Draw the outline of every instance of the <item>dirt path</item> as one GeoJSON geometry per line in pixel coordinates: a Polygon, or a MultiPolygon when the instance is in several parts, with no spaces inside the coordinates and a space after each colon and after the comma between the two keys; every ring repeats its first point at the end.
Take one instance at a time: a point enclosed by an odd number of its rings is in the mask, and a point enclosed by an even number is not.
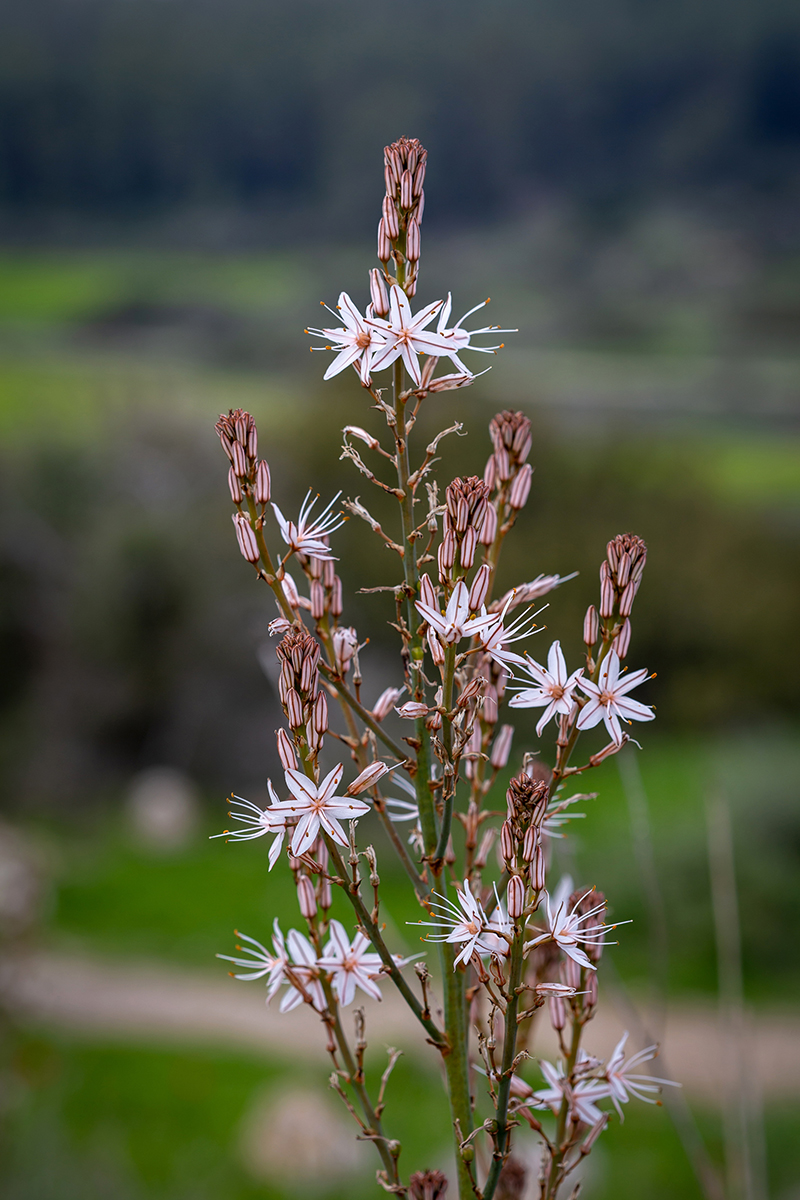
{"type": "MultiPolygon", "coordinates": [[[[136,1039],[154,1042],[225,1045],[273,1057],[317,1057],[322,1049],[324,1035],[307,1009],[281,1015],[276,1006],[265,1007],[263,984],[232,981],[223,975],[176,970],[150,964],[116,963],[49,952],[9,954],[0,960],[0,1004],[19,1020],[73,1030],[87,1037],[136,1039]]],[[[693,1095],[716,1103],[731,1084],[735,1063],[713,1007],[678,1007],[669,1014],[661,1042],[664,1054],[657,1073],[669,1072],[693,1095]]],[[[800,1019],[796,1015],[762,1012],[750,1026],[744,1050],[750,1071],[768,1101],[800,1096],[800,1019]]],[[[366,1001],[367,1029],[370,1042],[396,1045],[428,1052],[415,1031],[413,1017],[386,985],[383,1004],[366,1001]]],[[[613,1011],[609,1005],[591,1025],[586,1047],[599,1055],[608,1053],[625,1027],[630,1028],[632,1046],[642,1045],[629,1013],[613,1011]]],[[[543,1056],[556,1056],[548,1031],[538,1049],[543,1056]]]]}

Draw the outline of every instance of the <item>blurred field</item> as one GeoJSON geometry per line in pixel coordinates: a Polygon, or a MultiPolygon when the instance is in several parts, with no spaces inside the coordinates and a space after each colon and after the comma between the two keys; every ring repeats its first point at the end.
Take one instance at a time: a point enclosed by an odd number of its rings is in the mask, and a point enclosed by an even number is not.
{"type": "MultiPolygon", "coordinates": [[[[260,796],[274,762],[275,695],[255,657],[272,613],[237,554],[229,523],[224,464],[211,429],[217,412],[241,404],[254,411],[280,496],[298,502],[307,487],[365,493],[338,459],[338,431],[347,420],[372,421],[351,381],[321,387],[321,356],[309,356],[303,328],[343,286],[364,298],[362,249],[212,254],[130,249],[7,253],[0,260],[0,521],[0,643],[7,663],[0,688],[0,769],[8,818],[33,847],[43,895],[32,925],[10,939],[18,947],[223,971],[212,955],[230,950],[232,927],[264,937],[273,915],[292,923],[296,904],[282,871],[267,878],[263,845],[227,846],[204,838],[223,827],[226,792],[260,796]],[[161,763],[176,767],[200,786],[200,826],[185,847],[159,854],[133,838],[125,806],[132,777],[161,763]]],[[[522,406],[536,423],[534,492],[505,572],[509,584],[549,570],[582,572],[553,598],[544,620],[573,657],[605,540],[625,527],[645,535],[652,551],[634,628],[634,657],[659,672],[649,696],[661,719],[644,731],[641,767],[669,930],[668,998],[677,1005],[716,997],[717,979],[703,803],[711,788],[725,789],[734,818],[747,1002],[757,1011],[795,1010],[800,966],[793,947],[800,908],[796,637],[800,588],[800,357],[791,316],[800,300],[800,265],[749,260],[725,285],[708,285],[712,240],[693,224],[695,253],[677,257],[688,227],[661,216],[626,232],[588,238],[580,274],[563,269],[570,233],[536,222],[510,232],[445,238],[427,268],[430,295],[449,285],[448,256],[459,311],[489,288],[497,322],[519,324],[521,332],[473,391],[434,402],[420,434],[463,418],[470,437],[444,445],[444,470],[483,469],[486,423],[497,406],[522,406]],[[665,254],[674,284],[654,288],[665,254]]],[[[301,1089],[326,1074],[221,1048],[129,1045],[16,1021],[2,1031],[5,1114],[3,1195],[13,1200],[140,1200],[251,1200],[290,1194],[259,1175],[241,1144],[265,1091],[286,1079],[301,1089]]],[[[600,793],[562,850],[575,875],[608,891],[616,915],[634,918],[612,955],[617,973],[636,999],[652,990],[652,935],[622,782],[612,761],[590,782],[600,793]]],[[[666,1112],[631,1108],[624,1129],[611,1129],[583,1194],[590,1200],[700,1195],[666,1112]]],[[[410,1159],[438,1162],[444,1140],[426,1072],[409,1063],[399,1069],[392,1115],[410,1159]]],[[[800,1175],[800,1102],[768,1099],[765,1128],[771,1197],[793,1200],[800,1175]]],[[[368,699],[388,683],[384,602],[356,597],[353,619],[373,639],[364,660],[368,699]]],[[[351,525],[339,535],[350,590],[393,568],[363,552],[363,532],[351,525]]],[[[398,942],[407,939],[402,887],[383,855],[381,867],[398,942]]],[[[721,1153],[720,1111],[701,1107],[697,1117],[717,1160],[721,1153]]],[[[333,1196],[372,1195],[373,1184],[350,1181],[333,1196]]],[[[515,753],[519,758],[534,729],[520,720],[515,753]]]]}

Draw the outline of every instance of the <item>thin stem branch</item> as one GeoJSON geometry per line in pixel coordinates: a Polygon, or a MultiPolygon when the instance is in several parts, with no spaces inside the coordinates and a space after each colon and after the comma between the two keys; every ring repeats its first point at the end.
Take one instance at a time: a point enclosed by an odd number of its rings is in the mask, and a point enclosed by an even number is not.
{"type": "Polygon", "coordinates": [[[510,1148],[510,1131],[508,1121],[508,1110],[516,1049],[520,992],[524,962],[524,925],[518,923],[515,931],[510,960],[508,995],[504,1024],[504,1037],[501,1080],[498,1089],[496,1111],[497,1129],[492,1163],[483,1192],[483,1200],[491,1200],[495,1193],[503,1166],[510,1148]]]}

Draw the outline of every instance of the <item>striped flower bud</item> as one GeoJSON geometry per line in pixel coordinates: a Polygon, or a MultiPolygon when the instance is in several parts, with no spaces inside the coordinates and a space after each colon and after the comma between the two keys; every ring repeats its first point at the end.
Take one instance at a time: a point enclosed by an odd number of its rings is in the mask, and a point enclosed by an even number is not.
{"type": "Polygon", "coordinates": [[[627,551],[623,551],[619,558],[616,574],[616,582],[618,588],[624,588],[629,581],[631,569],[631,558],[627,551]]]}
{"type": "Polygon", "coordinates": [[[445,653],[441,642],[434,630],[429,627],[426,634],[426,638],[428,645],[434,664],[438,666],[443,666],[445,662],[445,653]]]}
{"type": "Polygon", "coordinates": [[[310,879],[307,875],[304,874],[299,876],[297,883],[297,894],[301,914],[305,919],[309,920],[316,916],[317,910],[317,905],[314,887],[310,879]]]}
{"type": "Polygon", "coordinates": [[[526,891],[525,883],[521,876],[517,875],[512,875],[509,881],[507,891],[507,908],[509,916],[513,919],[521,917],[524,911],[526,891]]]}
{"type": "Polygon", "coordinates": [[[409,262],[415,262],[419,260],[420,256],[421,242],[419,225],[415,218],[411,218],[408,224],[406,235],[406,256],[409,262]]]}
{"type": "Polygon", "coordinates": [[[480,871],[485,868],[493,845],[496,838],[496,829],[489,829],[484,834],[478,847],[473,865],[476,870],[480,871]]]}
{"type": "Polygon", "coordinates": [[[325,615],[325,602],[326,596],[324,587],[319,579],[311,579],[309,593],[311,608],[311,616],[315,621],[319,621],[325,615]]]}
{"type": "Polygon", "coordinates": [[[391,687],[386,689],[382,692],[372,710],[372,715],[376,721],[381,722],[391,710],[402,693],[402,689],[391,687]]]}
{"type": "Polygon", "coordinates": [[[599,634],[599,622],[597,610],[592,604],[587,609],[584,620],[583,633],[583,640],[587,647],[591,648],[596,644],[599,634]]]}
{"type": "Polygon", "coordinates": [[[342,588],[342,582],[339,576],[335,576],[331,592],[329,606],[331,615],[337,619],[343,613],[342,588]]]}
{"type": "Polygon", "coordinates": [[[526,462],[513,481],[509,494],[509,503],[512,508],[519,510],[523,507],[527,501],[531,488],[532,472],[532,468],[530,464],[526,462]]]}
{"type": "Polygon", "coordinates": [[[421,578],[419,583],[420,593],[419,598],[422,603],[429,607],[436,608],[437,604],[436,592],[428,575],[424,574],[421,578]]]}
{"type": "MultiPolygon", "coordinates": [[[[468,602],[470,612],[477,612],[485,602],[488,592],[491,576],[491,571],[488,564],[484,562],[477,572],[470,588],[468,602]]],[[[462,565],[463,563],[463,545],[462,547],[462,565]]]]}
{"type": "Polygon", "coordinates": [[[312,713],[312,721],[314,729],[319,735],[323,735],[328,731],[329,722],[327,696],[324,691],[320,690],[314,702],[312,713]]]}
{"type": "Polygon", "coordinates": [[[494,454],[492,454],[487,461],[484,471],[484,481],[489,489],[493,490],[495,486],[497,478],[497,466],[494,454]]]}
{"type": "Polygon", "coordinates": [[[353,627],[339,627],[333,633],[333,644],[336,667],[338,672],[341,676],[346,675],[349,670],[351,662],[358,648],[358,639],[356,631],[353,627]]]}
{"type": "Polygon", "coordinates": [[[498,719],[498,704],[496,688],[491,684],[487,684],[484,694],[483,704],[481,712],[482,720],[489,725],[495,725],[498,719]]]}
{"type": "Polygon", "coordinates": [[[249,562],[256,564],[259,559],[259,550],[254,532],[247,517],[241,513],[234,513],[232,517],[241,554],[249,562]]]}
{"type": "Polygon", "coordinates": [[[416,217],[418,224],[422,223],[425,206],[425,193],[422,191],[417,202],[416,211],[416,217]]]}
{"type": "Polygon", "coordinates": [[[377,247],[377,255],[380,261],[384,263],[388,263],[391,257],[392,249],[391,242],[388,236],[383,218],[382,217],[378,224],[377,247]]]}
{"type": "Polygon", "coordinates": [[[555,995],[551,995],[549,1001],[549,1012],[551,1024],[553,1028],[556,1032],[560,1032],[566,1027],[566,1007],[561,996],[555,995]]]}
{"type": "Polygon", "coordinates": [[[615,639],[613,644],[613,648],[620,659],[624,659],[628,653],[631,637],[631,627],[630,620],[626,618],[619,633],[615,639]]]}
{"type": "Polygon", "coordinates": [[[530,874],[531,886],[534,891],[539,892],[545,888],[546,884],[546,861],[542,845],[538,844],[531,865],[530,874]]]}
{"type": "Polygon", "coordinates": [[[296,770],[298,767],[298,762],[293,743],[284,730],[280,729],[277,733],[277,747],[280,760],[284,770],[296,770]]]}
{"type": "Polygon", "coordinates": [[[448,571],[454,566],[456,551],[456,539],[454,533],[449,530],[445,534],[440,549],[440,567],[443,566],[448,571]]]}
{"type": "Polygon", "coordinates": [[[620,616],[629,617],[638,587],[638,583],[632,581],[628,583],[620,598],[619,607],[620,616]]]}
{"type": "Polygon", "coordinates": [[[329,589],[333,587],[335,576],[335,561],[332,559],[326,559],[323,564],[322,579],[325,587],[329,589]]]}
{"type": "Polygon", "coordinates": [[[382,761],[376,760],[367,766],[346,789],[345,795],[352,797],[357,796],[363,791],[372,786],[388,773],[390,768],[382,761]]]}
{"type": "Polygon", "coordinates": [[[481,544],[485,546],[491,546],[496,538],[498,519],[497,512],[493,504],[487,506],[479,538],[481,544]]]}
{"type": "Polygon", "coordinates": [[[474,526],[470,526],[466,531],[460,549],[460,561],[463,569],[468,570],[473,566],[477,541],[477,532],[474,526]]]}
{"type": "Polygon", "coordinates": [[[287,572],[281,580],[281,586],[285,597],[290,607],[295,610],[299,609],[300,605],[300,599],[298,590],[294,580],[287,572]]]}
{"type": "Polygon", "coordinates": [[[535,825],[531,825],[526,829],[523,841],[522,856],[524,862],[529,863],[533,861],[540,838],[540,831],[535,825]]]}
{"type": "MultiPolygon", "coordinates": [[[[464,708],[478,695],[485,681],[482,677],[476,675],[468,682],[459,695],[456,702],[459,708],[464,708]]],[[[480,733],[479,728],[476,724],[473,734],[473,738],[477,733],[478,743],[478,748],[480,748],[480,733]]]]}
{"type": "MultiPolygon", "coordinates": [[[[415,273],[406,282],[404,290],[408,298],[412,298],[416,295],[417,287],[417,277],[415,273]]],[[[436,389],[432,386],[430,390],[434,390],[436,389]]]]}
{"type": "Polygon", "coordinates": [[[382,272],[377,269],[370,270],[370,289],[371,299],[375,314],[379,317],[385,317],[389,311],[389,302],[387,290],[382,272]]]}
{"type": "Polygon", "coordinates": [[[303,718],[303,706],[299,695],[294,688],[290,688],[287,692],[285,703],[287,718],[292,729],[298,729],[302,727],[304,723],[303,718]]]}
{"type": "Polygon", "coordinates": [[[426,160],[422,159],[418,164],[414,173],[412,192],[414,197],[418,198],[422,195],[424,182],[426,171],[426,160]]]}
{"type": "Polygon", "coordinates": [[[391,241],[395,241],[399,235],[399,221],[396,206],[388,196],[384,198],[382,206],[382,216],[386,235],[391,241]]]}
{"type": "Polygon", "coordinates": [[[233,443],[232,452],[232,456],[233,470],[239,478],[246,478],[248,471],[248,465],[245,450],[238,441],[233,443]]]}
{"type": "Polygon", "coordinates": [[[502,481],[509,480],[511,473],[511,466],[507,449],[502,445],[495,452],[495,466],[497,478],[502,481]]]}
{"type": "Polygon", "coordinates": [[[492,746],[490,754],[490,764],[494,770],[499,770],[505,767],[508,762],[514,731],[514,727],[505,723],[501,728],[492,746]]]}
{"type": "Polygon", "coordinates": [[[239,478],[231,466],[228,473],[228,481],[229,489],[232,501],[236,504],[241,504],[243,499],[243,494],[239,478]]]}
{"type": "Polygon", "coordinates": [[[516,864],[517,845],[512,825],[507,819],[501,826],[500,843],[500,850],[503,861],[510,869],[516,864]]]}
{"type": "Polygon", "coordinates": [[[271,496],[271,481],[270,470],[268,464],[265,460],[260,460],[257,466],[254,493],[256,502],[260,504],[265,504],[269,503],[271,496]]]}
{"type": "Polygon", "coordinates": [[[599,613],[602,618],[606,619],[611,617],[614,612],[614,599],[615,601],[613,582],[609,579],[604,579],[601,585],[599,613]]]}
{"type": "Polygon", "coordinates": [[[413,175],[407,168],[402,174],[400,180],[400,207],[407,210],[411,208],[413,200],[413,175]]]}

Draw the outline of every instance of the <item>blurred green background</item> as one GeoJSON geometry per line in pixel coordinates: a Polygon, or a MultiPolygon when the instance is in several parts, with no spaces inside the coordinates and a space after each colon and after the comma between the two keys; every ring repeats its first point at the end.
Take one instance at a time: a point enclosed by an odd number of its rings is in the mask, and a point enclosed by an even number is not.
{"type": "MultiPolygon", "coordinates": [[[[368,495],[338,453],[344,423],[378,426],[353,378],[325,384],[302,329],[344,288],[363,304],[382,189],[382,144],[405,133],[430,150],[420,304],[452,290],[457,313],[491,294],[491,320],[520,330],[473,389],[426,402],[419,439],[459,419],[469,434],[442,444],[442,478],[484,467],[488,419],[500,407],[522,408],[534,422],[534,489],[502,567],[507,586],[542,572],[581,573],[554,595],[543,619],[577,666],[582,618],[608,537],[632,528],[651,548],[637,605],[630,663],[657,671],[647,695],[660,719],[642,730],[636,767],[607,762],[590,785],[601,793],[561,850],[564,867],[606,891],[626,926],[607,972],[608,1004],[624,1016],[631,1001],[652,1023],[664,1002],[684,1035],[713,1028],[720,993],[706,808],[721,795],[732,817],[745,1013],[751,1029],[747,1105],[750,1175],[731,1157],[737,1134],[718,1064],[745,1059],[725,1037],[684,1089],[693,1117],[638,1106],[604,1136],[581,1194],[589,1200],[702,1197],[685,1145],[701,1137],[732,1199],[800,1198],[800,1065],[798,643],[800,620],[800,14],[791,3],[539,3],[414,0],[404,5],[138,0],[6,0],[0,49],[0,824],[1,1194],[11,1200],[246,1200],[294,1195],[371,1196],[370,1160],[348,1157],[349,1132],[325,1090],[326,1060],[295,1053],[291,1039],[258,1038],[258,984],[229,984],[213,953],[230,951],[233,926],[265,939],[274,914],[292,923],[295,903],[283,871],[267,877],[264,845],[232,847],[205,839],[223,826],[229,791],[259,799],[277,766],[273,732],[280,722],[266,626],[275,612],[236,551],[215,415],[237,405],[253,411],[281,507],[296,508],[307,488],[368,495]],[[329,1166],[290,1184],[280,1159],[309,1157],[305,1125],[327,1150],[329,1166]]],[[[434,1062],[412,1051],[397,1070],[388,1115],[410,1166],[446,1165],[446,1131],[434,1062]]],[[[385,597],[352,595],[348,616],[371,645],[362,657],[367,701],[398,677],[385,597]]],[[[335,538],[346,590],[394,580],[394,566],[351,521],[335,538]]],[[[402,885],[377,841],[397,944],[412,948],[402,885]]],[[[511,766],[536,737],[522,714],[511,766]]]]}

